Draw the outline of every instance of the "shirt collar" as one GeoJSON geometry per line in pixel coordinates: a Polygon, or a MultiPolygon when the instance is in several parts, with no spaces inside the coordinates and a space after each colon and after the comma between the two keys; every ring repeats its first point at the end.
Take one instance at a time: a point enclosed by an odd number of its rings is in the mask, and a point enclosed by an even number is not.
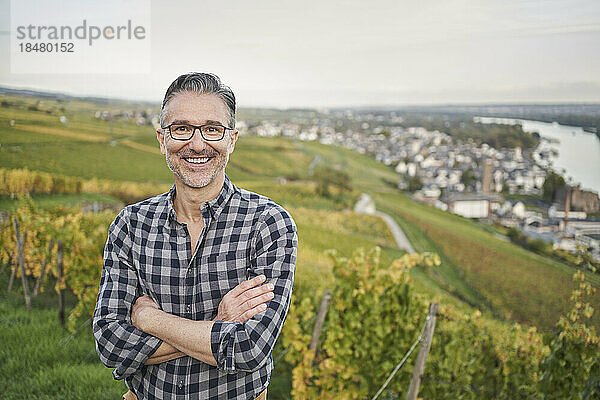
{"type": "MultiPolygon", "coordinates": [[[[231,196],[236,190],[236,188],[230,180],[226,174],[224,183],[219,195],[215,198],[209,201],[202,203],[200,207],[204,216],[205,209],[211,213],[213,218],[217,217],[225,207],[231,196]]],[[[169,224],[176,221],[176,213],[174,209],[174,197],[176,193],[176,186],[174,183],[167,195],[167,204],[168,214],[167,223],[169,224]]]]}

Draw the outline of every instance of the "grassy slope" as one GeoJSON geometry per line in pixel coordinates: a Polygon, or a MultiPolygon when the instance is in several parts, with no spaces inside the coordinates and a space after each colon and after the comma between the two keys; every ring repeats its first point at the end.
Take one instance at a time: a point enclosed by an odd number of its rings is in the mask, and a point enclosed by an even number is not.
{"type": "MultiPolygon", "coordinates": [[[[573,288],[571,277],[573,269],[552,260],[539,256],[511,243],[500,240],[492,234],[484,230],[472,221],[412,201],[405,196],[381,194],[376,198],[398,218],[419,227],[444,254],[453,266],[458,266],[458,277],[450,272],[445,279],[458,287],[458,282],[464,275],[464,280],[472,285],[474,292],[483,295],[490,303],[492,310],[511,319],[536,325],[543,328],[550,328],[556,323],[559,315],[566,313],[569,307],[567,301],[573,288]]],[[[598,275],[587,277],[596,287],[600,286],[598,275]]],[[[600,293],[596,292],[593,298],[593,303],[600,304],[600,293]]],[[[600,327],[600,319],[597,312],[592,323],[600,327]]]]}

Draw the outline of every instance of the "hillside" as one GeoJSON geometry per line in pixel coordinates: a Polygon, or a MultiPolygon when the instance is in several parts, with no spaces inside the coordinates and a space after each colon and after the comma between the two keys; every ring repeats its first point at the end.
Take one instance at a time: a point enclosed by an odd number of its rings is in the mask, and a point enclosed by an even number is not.
{"type": "MultiPolygon", "coordinates": [[[[440,254],[444,262],[439,269],[414,272],[415,278],[421,285],[452,296],[480,309],[492,311],[498,316],[547,328],[552,327],[567,307],[565,300],[571,291],[570,277],[573,272],[571,268],[543,258],[512,244],[499,240],[481,226],[465,219],[415,203],[394,189],[396,174],[389,168],[365,156],[342,148],[284,139],[243,136],[239,140],[226,171],[235,184],[269,196],[292,210],[306,237],[298,262],[319,265],[322,251],[334,243],[346,252],[356,247],[383,246],[385,257],[393,258],[402,252],[395,250],[385,225],[372,217],[345,213],[343,209],[350,209],[359,194],[365,192],[373,195],[379,208],[395,217],[418,250],[434,250],[440,254]],[[346,172],[352,179],[353,192],[327,198],[314,195],[314,183],[309,173],[309,165],[315,161],[317,166],[329,166],[346,172]],[[336,235],[352,235],[348,240],[335,240],[336,235]],[[352,222],[321,223],[329,219],[352,222]],[[357,228],[372,225],[372,231],[357,228]],[[316,218],[320,210],[330,210],[316,218]],[[343,223],[350,224],[351,228],[342,228],[343,223]]],[[[168,188],[173,178],[158,150],[155,134],[151,126],[138,126],[131,121],[113,121],[112,130],[116,145],[111,145],[110,122],[94,118],[95,111],[109,109],[106,104],[96,104],[88,101],[57,99],[42,99],[12,95],[4,97],[0,114],[0,168],[22,168],[89,179],[96,177],[113,181],[156,182],[168,188]],[[69,124],[60,123],[60,115],[66,115],[69,124]]],[[[113,107],[120,109],[137,109],[135,104],[117,102],[113,107]]],[[[599,312],[593,322],[600,327],[599,312]]],[[[271,110],[268,118],[274,118],[275,111],[271,110]]],[[[600,286],[595,276],[591,283],[600,286]]],[[[10,204],[5,198],[3,203],[8,208],[10,204]]]]}
{"type": "MultiPolygon", "coordinates": [[[[366,156],[343,148],[282,138],[267,138],[240,136],[226,172],[236,185],[269,196],[290,211],[299,228],[299,246],[295,285],[314,302],[335,283],[331,259],[324,254],[327,249],[334,249],[348,257],[358,249],[382,248],[380,264],[387,265],[405,254],[396,248],[388,228],[380,218],[351,212],[352,207],[361,193],[369,193],[375,201],[378,209],[391,215],[401,226],[417,251],[438,253],[442,261],[439,267],[416,266],[408,271],[416,292],[425,301],[435,301],[470,315],[482,310],[486,325],[494,331],[510,330],[513,322],[534,326],[543,331],[551,329],[568,310],[574,270],[567,266],[541,257],[496,237],[487,226],[414,202],[395,188],[397,174],[390,168],[366,156]],[[313,169],[320,167],[329,167],[346,173],[351,179],[352,191],[334,191],[328,196],[318,194],[313,169]]],[[[148,106],[125,103],[99,104],[83,100],[24,97],[11,94],[3,96],[0,111],[0,168],[11,169],[20,168],[81,179],[82,192],[57,195],[33,195],[39,207],[96,202],[112,207],[114,215],[130,198],[114,188],[128,186],[139,200],[167,190],[172,182],[172,174],[159,152],[154,131],[150,125],[139,126],[130,120],[116,120],[111,123],[93,116],[108,107],[134,109],[148,106]],[[59,121],[64,114],[68,123],[59,121]]],[[[93,359],[93,344],[90,338],[75,341],[86,358],[85,371],[68,370],[75,384],[94,380],[114,389],[121,383],[105,382],[106,369],[93,359]]],[[[67,370],[58,368],[62,352],[45,358],[42,371],[27,378],[25,383],[11,383],[15,394],[24,386],[38,387],[40,381],[64,382],[67,370]]],[[[10,335],[13,344],[19,340],[15,330],[26,331],[32,320],[21,310],[10,314],[5,325],[0,324],[0,334],[10,335]]],[[[36,356],[33,341],[25,359],[9,352],[3,355],[11,362],[0,366],[0,376],[24,371],[36,356]]],[[[291,372],[283,364],[275,373],[270,394],[274,398],[286,398],[290,391],[291,372]]],[[[0,299],[7,304],[18,304],[17,299],[4,294],[4,284],[8,279],[8,271],[0,269],[0,299]]],[[[8,210],[16,208],[17,200],[3,194],[0,198],[0,209],[8,210]]],[[[38,316],[49,330],[55,328],[46,314],[38,316]]],[[[592,323],[600,329],[600,313],[596,312],[592,323]]],[[[600,287],[600,278],[587,278],[596,287],[600,287]]],[[[600,291],[591,300],[600,305],[600,291]]],[[[66,394],[57,390],[56,398],[68,398],[66,394]]],[[[45,290],[52,292],[54,283],[48,282],[45,290]]],[[[44,386],[36,394],[46,394],[44,386]]]]}

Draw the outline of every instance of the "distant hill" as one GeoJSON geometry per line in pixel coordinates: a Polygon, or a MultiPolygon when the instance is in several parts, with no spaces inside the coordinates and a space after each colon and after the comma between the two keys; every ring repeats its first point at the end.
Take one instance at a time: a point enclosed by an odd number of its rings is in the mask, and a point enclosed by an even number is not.
{"type": "Polygon", "coordinates": [[[157,106],[157,103],[144,101],[120,99],[109,98],[93,96],[78,96],[55,92],[42,91],[27,89],[19,89],[4,87],[0,87],[0,94],[9,95],[25,96],[32,98],[64,100],[75,100],[89,102],[96,104],[113,104],[121,102],[128,103],[145,104],[149,106],[157,106]]]}
{"type": "Polygon", "coordinates": [[[453,117],[465,117],[470,118],[474,116],[510,118],[532,120],[551,123],[556,122],[560,124],[581,127],[586,131],[600,135],[600,103],[574,103],[572,104],[512,104],[468,105],[456,105],[421,107],[409,107],[397,109],[402,114],[412,114],[447,115],[453,117]]]}

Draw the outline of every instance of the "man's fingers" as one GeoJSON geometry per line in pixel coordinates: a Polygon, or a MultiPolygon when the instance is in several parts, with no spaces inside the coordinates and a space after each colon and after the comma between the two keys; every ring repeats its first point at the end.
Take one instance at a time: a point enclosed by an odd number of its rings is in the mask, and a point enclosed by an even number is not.
{"type": "Polygon", "coordinates": [[[266,310],[267,306],[264,303],[250,309],[245,312],[239,317],[238,321],[243,322],[262,312],[266,310]]]}
{"type": "Polygon", "coordinates": [[[272,283],[268,283],[263,285],[247,290],[239,295],[239,299],[243,301],[247,301],[251,299],[273,291],[274,287],[272,283]]]}
{"type": "Polygon", "coordinates": [[[242,293],[252,288],[265,282],[266,278],[265,274],[261,274],[249,280],[243,282],[235,287],[228,293],[234,297],[238,296],[242,293]]]}
{"type": "MultiPolygon", "coordinates": [[[[255,297],[238,305],[238,312],[240,315],[234,320],[244,322],[250,318],[263,311],[266,310],[267,307],[266,303],[274,298],[274,295],[272,291],[263,294],[255,297]]],[[[239,300],[241,297],[235,300],[239,300]]]]}
{"type": "Polygon", "coordinates": [[[236,286],[224,296],[218,307],[217,320],[244,322],[255,315],[266,309],[266,303],[274,298],[274,287],[273,283],[262,284],[266,281],[266,276],[262,274],[254,278],[243,282],[236,286]]]}
{"type": "Polygon", "coordinates": [[[249,300],[245,303],[246,307],[250,308],[251,309],[259,305],[267,302],[273,299],[275,297],[274,296],[273,292],[269,292],[253,298],[249,300]]]}

